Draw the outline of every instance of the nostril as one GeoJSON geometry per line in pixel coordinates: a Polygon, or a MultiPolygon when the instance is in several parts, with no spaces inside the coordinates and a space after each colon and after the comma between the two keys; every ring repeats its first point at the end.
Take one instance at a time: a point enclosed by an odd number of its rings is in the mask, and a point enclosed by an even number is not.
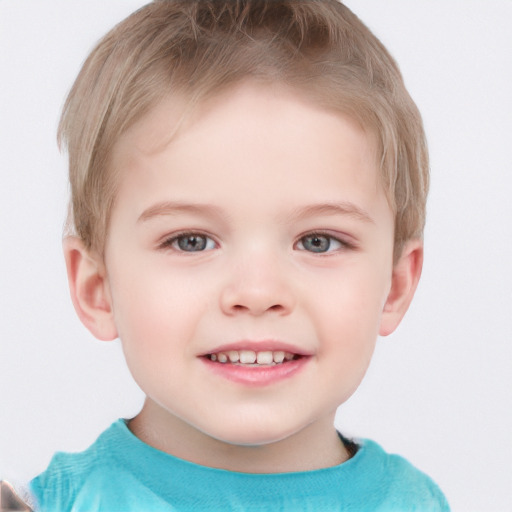
{"type": "MultiPolygon", "coordinates": [[[[267,307],[258,308],[262,310],[261,311],[261,312],[268,311],[274,311],[279,312],[283,310],[284,308],[282,305],[278,304],[267,307]]],[[[232,305],[232,309],[239,312],[251,310],[257,308],[253,307],[253,308],[246,306],[238,304],[232,305]]]]}

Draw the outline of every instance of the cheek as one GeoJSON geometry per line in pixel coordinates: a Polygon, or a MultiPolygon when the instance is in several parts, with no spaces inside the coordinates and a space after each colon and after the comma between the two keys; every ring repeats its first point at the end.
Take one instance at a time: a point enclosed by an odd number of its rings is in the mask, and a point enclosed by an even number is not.
{"type": "Polygon", "coordinates": [[[115,317],[126,363],[134,379],[147,395],[158,396],[162,392],[173,394],[180,392],[178,383],[183,381],[185,368],[184,364],[194,352],[190,342],[194,337],[197,321],[197,316],[200,312],[197,302],[192,304],[186,299],[186,287],[175,281],[171,288],[164,279],[147,279],[143,276],[125,283],[116,290],[120,299],[115,306],[115,317]],[[169,380],[171,374],[173,379],[169,380]]]}
{"type": "Polygon", "coordinates": [[[190,281],[182,276],[167,276],[164,272],[154,271],[144,273],[140,271],[136,274],[118,273],[124,276],[122,280],[113,280],[113,295],[114,315],[119,334],[126,351],[142,353],[148,355],[171,352],[179,346],[181,340],[189,340],[192,336],[198,316],[202,315],[203,303],[199,299],[201,295],[197,289],[191,289],[190,281]],[[125,278],[126,274],[132,277],[125,278]]]}
{"type": "Polygon", "coordinates": [[[320,345],[321,351],[329,352],[337,361],[338,365],[346,366],[361,361],[362,366],[367,364],[373,352],[379,329],[386,289],[382,275],[377,275],[370,270],[356,273],[356,269],[348,269],[340,279],[326,284],[323,302],[318,308],[319,300],[311,301],[310,306],[316,309],[316,315],[320,319],[317,323],[318,337],[322,341],[320,345]]]}
{"type": "MultiPolygon", "coordinates": [[[[366,323],[382,313],[383,306],[388,292],[388,276],[384,271],[380,271],[371,265],[358,266],[354,265],[346,267],[337,275],[323,281],[323,290],[318,290],[324,297],[322,306],[334,321],[348,320],[347,326],[351,324],[353,328],[358,329],[362,327],[356,319],[362,320],[366,318],[366,323]]],[[[319,297],[315,299],[320,302],[319,297]]]]}
{"type": "Polygon", "coordinates": [[[320,342],[320,349],[318,355],[323,364],[322,372],[327,382],[326,389],[331,389],[337,405],[345,402],[357,389],[365,375],[371,360],[376,344],[380,315],[376,312],[372,315],[368,315],[367,302],[362,300],[358,303],[351,302],[349,307],[332,308],[329,314],[330,318],[322,322],[318,335],[320,342]]]}

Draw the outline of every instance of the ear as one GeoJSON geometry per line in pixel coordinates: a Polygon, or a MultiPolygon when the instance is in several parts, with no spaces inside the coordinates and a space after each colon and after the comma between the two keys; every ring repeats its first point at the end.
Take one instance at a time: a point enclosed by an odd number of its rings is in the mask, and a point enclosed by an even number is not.
{"type": "Polygon", "coordinates": [[[391,288],[383,309],[379,333],[382,336],[386,336],[392,333],[398,326],[406,312],[411,302],[417,287],[420,278],[423,262],[423,242],[420,240],[410,240],[405,244],[400,257],[393,267],[391,288]]]}
{"type": "Polygon", "coordinates": [[[111,296],[104,263],[100,256],[86,249],[81,239],[71,236],[63,239],[63,246],[71,297],[75,309],[84,326],[97,338],[103,341],[111,341],[117,337],[117,332],[114,321],[111,296]]]}

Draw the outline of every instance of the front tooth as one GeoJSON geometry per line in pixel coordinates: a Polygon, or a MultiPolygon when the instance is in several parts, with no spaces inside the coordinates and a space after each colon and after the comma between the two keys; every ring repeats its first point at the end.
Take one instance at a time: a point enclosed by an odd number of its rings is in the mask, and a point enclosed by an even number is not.
{"type": "Polygon", "coordinates": [[[260,364],[268,365],[272,363],[273,361],[273,355],[271,351],[265,351],[261,352],[257,352],[257,363],[260,364]]]}
{"type": "Polygon", "coordinates": [[[273,361],[276,363],[281,363],[284,361],[285,355],[284,351],[275,351],[273,354],[273,361]]]}
{"type": "Polygon", "coordinates": [[[231,363],[236,363],[240,360],[240,356],[238,351],[228,351],[227,354],[231,363]]]}
{"type": "Polygon", "coordinates": [[[228,356],[224,353],[219,353],[217,356],[218,361],[221,363],[226,363],[228,360],[228,356]]]}
{"type": "Polygon", "coordinates": [[[254,351],[248,350],[241,350],[239,353],[239,359],[240,363],[245,364],[252,364],[256,362],[256,354],[254,351]]]}

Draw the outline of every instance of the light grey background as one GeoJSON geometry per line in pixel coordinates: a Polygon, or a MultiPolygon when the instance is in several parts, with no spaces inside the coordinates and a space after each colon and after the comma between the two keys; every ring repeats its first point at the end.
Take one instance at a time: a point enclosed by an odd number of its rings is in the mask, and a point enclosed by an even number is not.
{"type": "MultiPolygon", "coordinates": [[[[431,150],[432,183],[426,240],[426,258],[423,276],[415,301],[400,329],[389,338],[379,340],[375,358],[364,383],[352,399],[340,409],[336,426],[349,435],[375,438],[389,451],[401,453],[439,482],[455,511],[512,511],[512,349],[510,328],[512,317],[512,34],[512,1],[506,0],[352,0],[346,3],[374,30],[399,61],[409,89],[423,113],[431,150]]],[[[66,166],[55,145],[55,133],[61,104],[84,58],[98,38],[111,26],[145,2],[138,0],[0,0],[0,476],[22,483],[44,469],[55,450],[84,450],[115,418],[135,415],[143,398],[125,368],[119,343],[98,343],[78,322],[69,299],[60,242],[67,197],[66,166]]]]}

